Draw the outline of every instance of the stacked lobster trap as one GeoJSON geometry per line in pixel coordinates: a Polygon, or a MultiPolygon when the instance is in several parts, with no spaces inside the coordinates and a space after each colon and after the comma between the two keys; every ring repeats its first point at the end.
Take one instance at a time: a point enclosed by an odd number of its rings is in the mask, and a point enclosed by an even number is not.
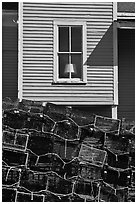
{"type": "Polygon", "coordinates": [[[44,107],[41,102],[23,100],[19,103],[13,103],[10,101],[3,102],[3,136],[2,175],[2,201],[9,202],[108,202],[135,201],[135,135],[134,131],[121,131],[121,121],[97,115],[89,115],[86,117],[80,112],[73,110],[71,107],[57,106],[48,102],[44,107]]]}

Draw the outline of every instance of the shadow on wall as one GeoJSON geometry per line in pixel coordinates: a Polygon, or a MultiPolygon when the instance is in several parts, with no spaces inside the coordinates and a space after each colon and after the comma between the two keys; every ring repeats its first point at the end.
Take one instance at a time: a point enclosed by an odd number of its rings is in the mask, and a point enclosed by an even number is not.
{"type": "Polygon", "coordinates": [[[113,24],[111,24],[111,25],[105,33],[99,42],[89,56],[87,60],[84,65],[93,66],[113,66],[113,24]]]}

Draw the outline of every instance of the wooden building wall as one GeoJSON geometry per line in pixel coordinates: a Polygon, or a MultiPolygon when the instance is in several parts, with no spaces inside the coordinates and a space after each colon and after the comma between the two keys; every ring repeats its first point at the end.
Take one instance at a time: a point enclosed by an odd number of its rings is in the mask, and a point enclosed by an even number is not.
{"type": "Polygon", "coordinates": [[[119,29],[118,32],[118,57],[119,61],[118,59],[119,73],[118,72],[119,77],[119,98],[118,113],[118,117],[121,118],[126,118],[126,119],[131,121],[135,120],[135,30],[133,29],[119,29]]]}
{"type": "Polygon", "coordinates": [[[18,29],[16,21],[17,21],[17,11],[3,11],[2,18],[2,96],[3,98],[8,97],[9,97],[14,100],[16,100],[18,97],[18,29]],[[15,23],[13,21],[14,19],[15,23]]]}
{"type": "Polygon", "coordinates": [[[20,7],[20,17],[19,22],[20,28],[20,51],[19,49],[20,57],[20,64],[19,71],[20,75],[19,80],[20,83],[19,88],[19,97],[20,99],[24,98],[34,100],[49,101],[57,104],[84,105],[113,105],[114,101],[114,80],[113,57],[113,3],[109,2],[85,3],[80,2],[68,3],[32,3],[24,2],[20,7]],[[87,66],[87,85],[79,85],[75,84],[71,85],[52,84],[53,80],[53,62],[54,46],[53,37],[54,35],[53,28],[54,19],[62,19],[85,20],[87,28],[87,59],[85,63],[87,66]]]}

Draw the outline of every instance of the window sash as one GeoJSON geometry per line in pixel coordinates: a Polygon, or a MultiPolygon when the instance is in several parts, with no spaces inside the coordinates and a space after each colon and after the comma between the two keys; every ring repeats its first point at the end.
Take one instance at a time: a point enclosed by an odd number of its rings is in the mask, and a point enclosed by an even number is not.
{"type": "Polygon", "coordinates": [[[82,82],[86,83],[87,79],[86,66],[84,63],[85,63],[87,58],[86,57],[86,22],[84,21],[80,21],[74,20],[76,21],[64,20],[54,20],[54,82],[56,83],[60,82],[64,83],[65,82],[70,81],[70,79],[68,78],[59,78],[59,55],[62,54],[67,54],[71,56],[71,55],[80,54],[82,58],[82,65],[81,78],[71,78],[71,80],[72,83],[79,82],[84,83],[82,82]],[[82,50],[80,51],[71,51],[71,42],[70,40],[69,47],[69,51],[59,51],[59,27],[62,27],[60,26],[65,27],[69,27],[69,32],[71,32],[71,27],[74,26],[74,27],[81,26],[82,30],[82,50]]]}

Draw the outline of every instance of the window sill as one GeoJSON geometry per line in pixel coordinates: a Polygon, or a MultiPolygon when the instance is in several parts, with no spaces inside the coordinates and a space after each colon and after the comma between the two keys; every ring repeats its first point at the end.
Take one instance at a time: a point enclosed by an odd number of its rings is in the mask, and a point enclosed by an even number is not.
{"type": "Polygon", "coordinates": [[[86,85],[87,83],[83,81],[77,81],[71,80],[73,81],[62,81],[52,82],[53,85],[86,85]]]}

